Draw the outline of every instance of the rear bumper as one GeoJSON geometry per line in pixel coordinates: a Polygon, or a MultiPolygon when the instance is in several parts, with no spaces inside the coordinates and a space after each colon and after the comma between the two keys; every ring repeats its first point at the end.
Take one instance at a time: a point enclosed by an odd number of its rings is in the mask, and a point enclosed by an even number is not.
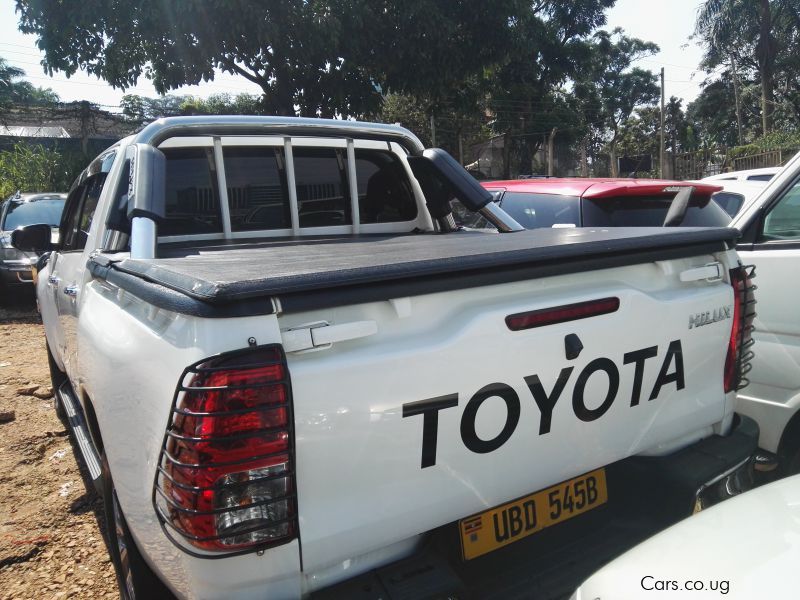
{"type": "Polygon", "coordinates": [[[732,431],[726,436],[714,435],[670,455],[661,457],[631,457],[606,467],[609,501],[606,505],[471,561],[461,559],[457,523],[449,524],[429,533],[425,544],[414,555],[316,593],[313,597],[323,599],[344,597],[398,599],[428,597],[451,594],[473,598],[528,598],[535,589],[536,597],[542,599],[567,597],[585,579],[604,564],[652,535],[698,510],[749,489],[753,483],[753,457],[757,448],[758,426],[751,418],[736,416],[732,431]]]}

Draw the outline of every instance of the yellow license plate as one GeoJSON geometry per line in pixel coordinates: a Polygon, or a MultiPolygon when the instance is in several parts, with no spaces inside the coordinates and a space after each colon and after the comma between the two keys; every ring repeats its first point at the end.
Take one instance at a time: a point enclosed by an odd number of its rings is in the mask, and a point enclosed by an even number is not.
{"type": "Polygon", "coordinates": [[[605,472],[602,468],[459,521],[463,557],[467,561],[515,542],[539,531],[605,504],[608,499],[605,472]]]}

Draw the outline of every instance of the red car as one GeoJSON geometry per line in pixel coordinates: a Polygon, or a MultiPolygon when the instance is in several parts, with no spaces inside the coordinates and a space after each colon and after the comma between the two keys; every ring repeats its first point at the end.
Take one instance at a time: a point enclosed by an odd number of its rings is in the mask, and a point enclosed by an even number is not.
{"type": "MultiPolygon", "coordinates": [[[[731,217],[710,196],[723,188],[704,183],[646,179],[580,178],[542,178],[516,180],[480,182],[484,187],[492,192],[501,208],[526,228],[648,226],[662,226],[673,199],[681,189],[691,186],[695,188],[689,200],[688,208],[680,221],[680,226],[727,226],[731,217]]],[[[456,205],[453,212],[457,222],[466,227],[475,228],[492,227],[478,215],[469,212],[456,205]]]]}

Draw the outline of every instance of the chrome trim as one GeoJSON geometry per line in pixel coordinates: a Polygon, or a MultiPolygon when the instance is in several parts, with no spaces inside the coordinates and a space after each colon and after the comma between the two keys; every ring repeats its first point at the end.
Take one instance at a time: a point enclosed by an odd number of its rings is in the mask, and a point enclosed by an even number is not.
{"type": "Polygon", "coordinates": [[[494,202],[490,202],[486,205],[478,212],[501,232],[505,233],[524,230],[524,227],[522,226],[494,202]]]}
{"type": "Polygon", "coordinates": [[[131,250],[130,257],[133,259],[150,259],[155,258],[157,237],[156,225],[154,221],[150,219],[142,217],[134,217],[131,221],[131,250]]]}
{"type": "Polygon", "coordinates": [[[351,211],[352,231],[354,235],[359,234],[360,230],[360,212],[358,192],[358,184],[355,165],[355,157],[354,140],[350,137],[347,141],[347,147],[346,151],[347,157],[347,174],[349,186],[351,211]]]}
{"type": "Polygon", "coordinates": [[[296,187],[292,142],[290,137],[284,138],[284,156],[287,185],[289,197],[290,217],[291,221],[292,235],[297,237],[300,233],[299,218],[299,210],[296,187]]]}
{"type": "Polygon", "coordinates": [[[266,116],[240,116],[200,116],[170,117],[159,119],[143,128],[133,139],[133,143],[144,143],[156,146],[170,137],[185,136],[262,135],[332,137],[359,138],[396,141],[413,155],[421,155],[424,147],[420,140],[410,131],[400,126],[365,122],[330,119],[266,116]]]}
{"type": "Polygon", "coordinates": [[[213,149],[217,184],[219,197],[223,231],[225,239],[231,239],[231,222],[229,200],[228,196],[226,174],[224,166],[224,160],[221,141],[219,137],[214,137],[214,144],[213,149]]]}

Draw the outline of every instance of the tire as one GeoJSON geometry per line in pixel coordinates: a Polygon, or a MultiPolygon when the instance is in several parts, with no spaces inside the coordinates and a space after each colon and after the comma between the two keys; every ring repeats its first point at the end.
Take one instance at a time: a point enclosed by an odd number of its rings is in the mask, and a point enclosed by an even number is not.
{"type": "Polygon", "coordinates": [[[152,571],[138,550],[129,530],[118,501],[106,456],[102,453],[101,458],[104,512],[105,516],[108,547],[115,570],[121,600],[171,600],[175,598],[152,571]]]}
{"type": "Polygon", "coordinates": [[[57,391],[61,385],[65,382],[67,378],[65,373],[61,371],[56,363],[48,344],[46,341],[46,346],[49,370],[50,374],[51,384],[53,390],[54,406],[57,416],[62,420],[67,416],[57,396],[57,391]]]}

